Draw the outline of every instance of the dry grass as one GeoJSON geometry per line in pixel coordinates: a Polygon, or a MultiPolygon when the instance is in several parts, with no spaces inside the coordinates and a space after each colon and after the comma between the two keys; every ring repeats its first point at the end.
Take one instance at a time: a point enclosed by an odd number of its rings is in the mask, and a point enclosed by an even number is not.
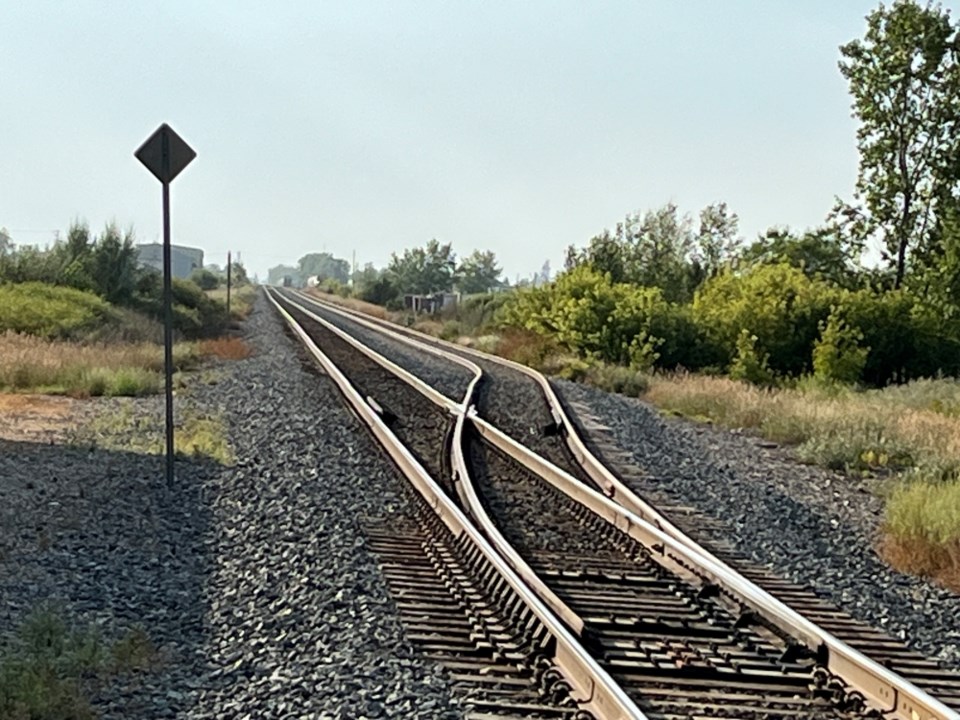
{"type": "Polygon", "coordinates": [[[862,392],[810,385],[791,389],[764,389],[724,378],[689,375],[654,376],[644,398],[663,409],[699,420],[708,420],[724,426],[754,429],[768,439],[797,445],[797,454],[802,460],[840,470],[898,475],[901,482],[888,499],[881,553],[901,570],[931,576],[960,588],[960,464],[960,416],[957,412],[958,384],[952,380],[921,381],[887,389],[862,392]]]}
{"type": "MultiPolygon", "coordinates": [[[[140,395],[158,392],[162,381],[163,361],[163,347],[150,343],[87,343],[47,340],[38,337],[7,332],[0,337],[0,390],[54,394],[65,394],[78,397],[106,395],[140,395]]],[[[195,366],[200,360],[197,347],[190,343],[179,343],[174,350],[174,360],[179,371],[195,366]]]]}
{"type": "Polygon", "coordinates": [[[236,360],[247,358],[253,353],[252,349],[242,338],[227,336],[219,338],[208,340],[199,341],[199,350],[202,355],[208,357],[216,357],[221,359],[236,360]]]}
{"type": "Polygon", "coordinates": [[[356,298],[348,297],[343,297],[333,293],[326,293],[316,288],[309,288],[306,292],[324,301],[334,304],[380,319],[385,320],[390,319],[388,312],[384,307],[363,301],[356,298]]]}
{"type": "MultiPolygon", "coordinates": [[[[241,321],[247,318],[252,310],[257,291],[257,286],[249,284],[231,288],[230,299],[230,316],[232,320],[241,321]]],[[[225,305],[227,297],[227,291],[225,286],[211,290],[205,291],[207,296],[225,305]]]]}

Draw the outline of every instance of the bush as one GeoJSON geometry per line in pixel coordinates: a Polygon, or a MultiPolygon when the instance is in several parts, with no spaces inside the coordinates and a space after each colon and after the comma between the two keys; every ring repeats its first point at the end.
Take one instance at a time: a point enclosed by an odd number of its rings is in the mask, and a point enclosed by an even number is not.
{"type": "Polygon", "coordinates": [[[455,340],[462,334],[461,329],[461,324],[457,321],[451,320],[444,323],[440,331],[438,336],[442,339],[450,341],[455,340]]]}
{"type": "Polygon", "coordinates": [[[611,393],[617,393],[632,397],[637,397],[646,391],[649,387],[649,379],[643,372],[626,367],[599,363],[595,363],[588,368],[583,379],[588,384],[611,393]]]}
{"type": "Polygon", "coordinates": [[[769,386],[774,384],[774,376],[769,367],[769,356],[757,350],[757,337],[745,329],[739,335],[736,345],[736,354],[729,370],[729,375],[731,379],[749,382],[758,385],[764,385],[769,386]]]}
{"type": "Polygon", "coordinates": [[[821,381],[845,384],[854,384],[859,382],[869,354],[869,349],[860,345],[865,335],[857,328],[851,328],[835,308],[825,324],[821,322],[821,336],[815,345],[813,351],[813,360],[814,376],[821,381]]]}
{"type": "Polygon", "coordinates": [[[37,282],[0,285],[0,333],[8,331],[36,335],[47,338],[64,338],[77,337],[92,330],[112,317],[111,306],[96,295],[71,288],[55,286],[37,282]]]}
{"type": "Polygon", "coordinates": [[[611,283],[609,277],[583,265],[559,276],[554,283],[512,294],[501,310],[503,321],[555,340],[559,344],[588,358],[643,368],[650,368],[659,357],[657,348],[664,341],[652,333],[655,318],[670,311],[670,304],[663,299],[659,289],[635,287],[621,283],[611,283]]]}
{"type": "Polygon", "coordinates": [[[819,336],[821,322],[826,320],[843,291],[822,281],[809,278],[801,270],[785,265],[761,265],[750,268],[745,274],[725,272],[707,281],[694,299],[693,312],[695,322],[726,356],[731,363],[737,355],[743,330],[756,337],[756,351],[768,354],[769,369],[780,375],[797,376],[810,371],[813,346],[819,336]]]}
{"type": "Polygon", "coordinates": [[[189,279],[203,290],[213,290],[220,286],[220,277],[211,271],[204,269],[195,269],[189,279]]]}

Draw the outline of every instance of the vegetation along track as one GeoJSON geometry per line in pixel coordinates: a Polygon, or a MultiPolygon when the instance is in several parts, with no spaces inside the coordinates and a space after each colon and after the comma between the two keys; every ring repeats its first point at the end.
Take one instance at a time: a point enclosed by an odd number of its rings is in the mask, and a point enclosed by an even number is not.
{"type": "MultiPolygon", "coordinates": [[[[669,562],[592,514],[474,434],[467,433],[468,454],[487,509],[527,561],[578,618],[597,655],[650,712],[657,717],[681,717],[690,712],[709,717],[847,717],[860,710],[860,692],[844,686],[824,671],[826,647],[806,639],[813,652],[799,646],[765,613],[756,613],[756,603],[746,603],[727,587],[716,585],[716,577],[689,563],[675,555],[669,562]]],[[[950,700],[956,700],[955,679],[939,676],[934,667],[915,657],[904,663],[950,700]]],[[[900,696],[901,717],[948,717],[950,712],[933,703],[926,709],[900,696]]],[[[848,669],[844,676],[876,685],[878,676],[867,673],[862,677],[848,669]]],[[[780,590],[809,607],[810,599],[781,584],[780,590]]],[[[846,628],[845,619],[822,614],[835,628],[846,628]]],[[[866,687],[870,700],[878,700],[877,687],[866,687]]],[[[891,645],[873,632],[873,644],[891,645]]],[[[904,661],[900,647],[892,654],[904,661]]],[[[775,583],[775,577],[753,578],[775,583]]],[[[841,665],[834,656],[830,667],[841,665]]]]}

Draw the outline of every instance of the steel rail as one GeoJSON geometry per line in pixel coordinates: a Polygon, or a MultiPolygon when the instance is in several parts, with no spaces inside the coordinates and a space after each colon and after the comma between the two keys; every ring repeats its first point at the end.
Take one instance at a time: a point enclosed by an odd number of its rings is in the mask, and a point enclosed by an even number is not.
{"type": "MultiPolygon", "coordinates": [[[[537,617],[555,641],[554,662],[573,690],[570,697],[600,720],[646,720],[646,716],[577,640],[571,632],[490,543],[439,486],[411,453],[387,426],[379,415],[357,391],[343,373],[316,345],[290,314],[267,289],[267,297],[327,374],[333,380],[351,408],[368,427],[396,465],[455,536],[467,536],[526,605],[537,617]]],[[[475,377],[468,390],[471,396],[479,377],[475,377]]],[[[464,421],[467,412],[460,412],[458,420],[464,421]]],[[[403,369],[383,358],[398,370],[403,369]]],[[[377,354],[370,351],[367,356],[373,357],[377,354]]]]}
{"type": "Polygon", "coordinates": [[[902,720],[960,720],[960,715],[908,680],[894,673],[804,617],[752,581],[747,579],[686,535],[620,481],[589,450],[574,428],[547,378],[527,366],[406,329],[401,334],[391,329],[391,323],[337,307],[300,293],[302,297],[327,310],[421,348],[444,346],[456,351],[444,355],[449,359],[463,353],[512,368],[536,380],[543,390],[552,414],[575,458],[603,491],[599,493],[480,418],[473,407],[466,409],[472,423],[485,438],[576,501],[581,503],[648,548],[665,556],[667,547],[677,557],[690,564],[774,625],[824,657],[827,669],[859,691],[883,712],[902,720]],[[423,337],[428,342],[421,342],[408,335],[423,337]]]}
{"type": "Polygon", "coordinates": [[[406,343],[447,359],[456,361],[474,373],[461,404],[455,402],[416,376],[297,302],[283,298],[291,305],[328,330],[333,332],[352,347],[412,386],[429,400],[456,416],[451,446],[452,482],[463,507],[474,520],[481,531],[518,574],[565,623],[578,636],[583,636],[584,620],[548,586],[503,536],[482,505],[470,476],[466,459],[463,454],[463,442],[464,428],[478,382],[482,377],[482,368],[471,362],[417,342],[396,337],[406,343]]]}

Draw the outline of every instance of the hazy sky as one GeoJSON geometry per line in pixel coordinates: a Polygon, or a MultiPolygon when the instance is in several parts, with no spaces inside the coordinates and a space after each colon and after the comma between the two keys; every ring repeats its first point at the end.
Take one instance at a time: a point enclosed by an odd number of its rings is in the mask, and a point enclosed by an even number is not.
{"type": "Polygon", "coordinates": [[[140,241],[154,242],[161,232],[159,184],[132,155],[161,122],[169,122],[199,153],[173,185],[173,242],[205,249],[207,262],[223,262],[227,250],[240,251],[249,271],[258,273],[317,249],[382,266],[393,252],[436,237],[464,255],[477,248],[495,250],[510,277],[530,274],[548,258],[556,269],[568,244],[581,244],[631,211],[673,202],[693,214],[709,202],[724,200],[740,215],[742,233],[750,238],[772,224],[808,227],[822,221],[836,195],[851,196],[857,158],[846,86],[837,68],[839,44],[863,35],[865,15],[877,2],[824,0],[748,2],[396,2],[53,2],[0,0],[0,221],[19,243],[46,243],[78,216],[98,231],[108,219],[134,226],[140,241]]]}

